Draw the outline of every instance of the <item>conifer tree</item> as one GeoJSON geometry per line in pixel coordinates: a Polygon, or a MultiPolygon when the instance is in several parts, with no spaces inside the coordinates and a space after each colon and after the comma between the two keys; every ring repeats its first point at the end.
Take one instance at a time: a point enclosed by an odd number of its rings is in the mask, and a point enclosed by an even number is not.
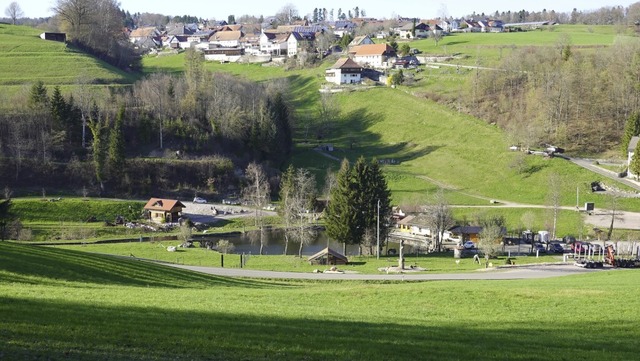
{"type": "Polygon", "coordinates": [[[630,171],[635,175],[636,179],[636,180],[640,179],[640,143],[639,141],[635,148],[633,157],[632,158],[629,167],[630,171]]]}
{"type": "Polygon", "coordinates": [[[347,244],[352,244],[356,242],[358,237],[357,232],[358,219],[356,215],[357,211],[354,207],[355,196],[353,182],[352,172],[349,162],[345,159],[342,163],[339,171],[337,175],[337,184],[331,193],[331,197],[326,212],[326,231],[328,236],[343,244],[345,249],[347,244]]]}
{"type": "Polygon", "coordinates": [[[125,143],[124,139],[123,128],[125,113],[125,106],[122,105],[117,115],[115,123],[109,134],[108,164],[110,175],[115,178],[122,174],[125,164],[125,143]]]}
{"type": "Polygon", "coordinates": [[[640,112],[633,112],[627,120],[624,131],[623,137],[621,142],[623,155],[626,156],[628,152],[628,147],[632,137],[640,135],[640,112]]]}

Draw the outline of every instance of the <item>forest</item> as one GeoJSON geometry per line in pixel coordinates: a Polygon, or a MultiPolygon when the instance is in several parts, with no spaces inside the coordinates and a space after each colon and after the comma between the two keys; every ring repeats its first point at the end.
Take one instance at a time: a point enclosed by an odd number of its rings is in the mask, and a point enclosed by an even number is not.
{"type": "Polygon", "coordinates": [[[558,144],[577,154],[600,154],[612,149],[617,150],[627,119],[640,107],[640,43],[636,41],[618,41],[611,46],[576,47],[572,46],[570,37],[562,37],[558,43],[551,47],[534,46],[520,47],[503,57],[496,68],[501,71],[477,72],[469,85],[465,104],[469,113],[505,128],[512,143],[526,147],[542,144],[558,144]]]}
{"type": "Polygon", "coordinates": [[[0,115],[0,153],[7,155],[0,158],[0,182],[8,186],[33,187],[70,187],[95,191],[103,195],[145,195],[158,188],[168,191],[184,189],[208,191],[234,189],[238,186],[234,171],[236,164],[241,168],[253,160],[275,169],[283,167],[292,149],[292,119],[286,78],[258,84],[221,73],[215,74],[205,71],[201,53],[188,51],[184,75],[153,74],[130,87],[97,89],[81,84],[65,98],[58,87],[49,90],[43,83],[35,83],[28,93],[0,115]],[[139,158],[143,154],[156,156],[139,158]]]}

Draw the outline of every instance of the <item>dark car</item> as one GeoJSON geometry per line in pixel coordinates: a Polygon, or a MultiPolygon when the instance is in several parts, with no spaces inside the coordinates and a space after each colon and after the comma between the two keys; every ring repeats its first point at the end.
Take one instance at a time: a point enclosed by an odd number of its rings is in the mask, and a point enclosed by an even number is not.
{"type": "Polygon", "coordinates": [[[564,253],[564,248],[561,244],[557,243],[550,243],[549,246],[549,252],[552,253],[558,253],[560,254],[564,253]]]}
{"type": "Polygon", "coordinates": [[[545,249],[544,245],[538,243],[534,245],[533,250],[535,252],[537,251],[539,253],[546,253],[546,247],[545,249]]]}

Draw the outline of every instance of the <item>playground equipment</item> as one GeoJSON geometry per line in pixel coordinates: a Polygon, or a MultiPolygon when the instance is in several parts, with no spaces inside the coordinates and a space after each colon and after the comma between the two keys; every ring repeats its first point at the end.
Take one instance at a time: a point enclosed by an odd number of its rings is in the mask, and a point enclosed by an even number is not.
{"type": "Polygon", "coordinates": [[[633,268],[640,267],[640,260],[637,256],[635,259],[631,258],[620,258],[622,257],[616,258],[615,255],[615,251],[613,245],[608,245],[606,248],[605,263],[614,267],[627,268],[633,268]]]}
{"type": "Polygon", "coordinates": [[[597,250],[593,247],[583,245],[580,247],[574,247],[574,254],[568,254],[565,256],[572,256],[574,260],[574,265],[586,268],[602,268],[606,265],[611,267],[622,268],[631,268],[640,267],[640,260],[637,255],[635,259],[631,254],[628,258],[616,257],[616,253],[613,245],[609,245],[604,248],[601,247],[597,250]]]}

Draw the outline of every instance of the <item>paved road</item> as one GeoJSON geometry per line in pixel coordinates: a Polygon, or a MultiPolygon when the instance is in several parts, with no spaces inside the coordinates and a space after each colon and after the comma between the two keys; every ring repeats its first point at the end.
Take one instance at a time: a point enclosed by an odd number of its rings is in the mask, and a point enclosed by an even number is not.
{"type": "Polygon", "coordinates": [[[331,280],[383,280],[408,281],[466,280],[507,280],[547,278],[595,272],[601,272],[606,269],[586,269],[567,264],[559,264],[524,267],[516,267],[508,269],[490,270],[485,272],[442,274],[379,274],[381,275],[350,273],[311,273],[283,272],[252,270],[233,268],[222,268],[165,264],[169,266],[218,276],[250,278],[277,279],[331,280]]]}
{"type": "Polygon", "coordinates": [[[577,165],[596,173],[619,182],[624,184],[636,190],[636,191],[640,191],[640,183],[626,178],[619,178],[615,172],[601,168],[592,164],[593,160],[587,160],[578,158],[562,157],[577,165]]]}

